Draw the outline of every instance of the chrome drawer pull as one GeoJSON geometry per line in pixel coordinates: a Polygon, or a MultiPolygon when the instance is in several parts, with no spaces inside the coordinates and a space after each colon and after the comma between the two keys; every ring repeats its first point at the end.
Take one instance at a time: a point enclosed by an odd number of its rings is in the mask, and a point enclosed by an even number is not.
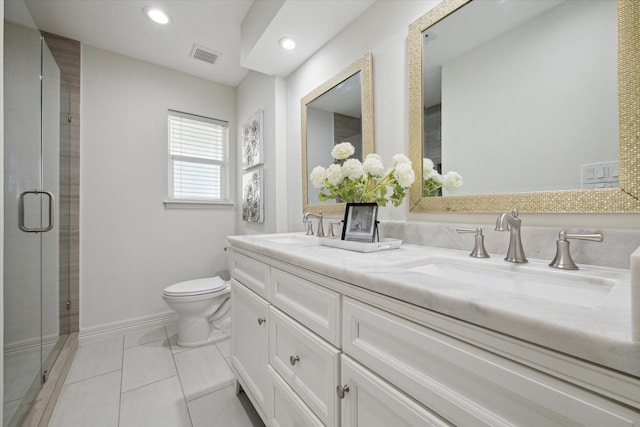
{"type": "Polygon", "coordinates": [[[336,387],[336,391],[339,398],[342,399],[344,398],[346,393],[349,392],[349,386],[347,385],[341,386],[339,385],[336,387]]]}
{"type": "Polygon", "coordinates": [[[295,366],[296,362],[298,362],[300,359],[298,355],[292,356],[294,355],[290,356],[290,364],[293,366],[295,366]]]}
{"type": "Polygon", "coordinates": [[[266,322],[266,319],[262,317],[259,317],[258,320],[258,324],[261,325],[266,322]]]}

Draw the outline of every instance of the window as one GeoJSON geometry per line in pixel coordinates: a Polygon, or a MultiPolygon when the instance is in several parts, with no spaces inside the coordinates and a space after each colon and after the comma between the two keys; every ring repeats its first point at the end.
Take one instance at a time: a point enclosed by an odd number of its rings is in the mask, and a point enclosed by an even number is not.
{"type": "Polygon", "coordinates": [[[180,112],[169,110],[168,117],[169,165],[169,202],[192,202],[229,203],[228,176],[228,122],[180,112]]]}

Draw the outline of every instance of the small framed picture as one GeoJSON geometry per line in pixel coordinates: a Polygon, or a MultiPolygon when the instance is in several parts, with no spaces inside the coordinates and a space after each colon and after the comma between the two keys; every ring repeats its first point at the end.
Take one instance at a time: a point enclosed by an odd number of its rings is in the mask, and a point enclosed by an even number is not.
{"type": "Polygon", "coordinates": [[[342,236],[342,240],[366,242],[373,242],[374,240],[378,208],[378,204],[374,203],[347,203],[346,206],[342,236]]]}

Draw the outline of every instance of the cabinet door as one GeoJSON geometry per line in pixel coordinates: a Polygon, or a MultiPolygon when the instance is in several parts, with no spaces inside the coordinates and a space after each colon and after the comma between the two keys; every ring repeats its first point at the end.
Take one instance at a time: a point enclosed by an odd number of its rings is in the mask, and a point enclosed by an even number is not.
{"type": "Polygon", "coordinates": [[[348,357],[343,355],[342,360],[342,383],[340,387],[348,387],[348,391],[344,392],[342,403],[342,427],[375,427],[452,426],[450,424],[417,403],[348,357]]]}
{"type": "Polygon", "coordinates": [[[232,345],[232,363],[239,377],[240,382],[264,421],[268,401],[267,394],[270,389],[270,379],[267,373],[268,357],[268,327],[267,323],[268,311],[268,303],[264,300],[243,286],[234,279],[232,283],[232,316],[233,322],[232,345]]]}
{"type": "Polygon", "coordinates": [[[332,427],[337,425],[339,420],[339,414],[337,410],[338,402],[335,390],[339,377],[339,351],[286,315],[272,306],[270,310],[270,355],[269,360],[271,365],[311,409],[325,425],[332,427]]]}
{"type": "Polygon", "coordinates": [[[355,300],[346,297],[343,302],[343,351],[424,405],[457,425],[497,427],[516,426],[544,427],[575,425],[599,427],[640,427],[640,414],[636,411],[558,379],[424,326],[355,300]]]}
{"type": "Polygon", "coordinates": [[[273,401],[269,412],[270,418],[267,424],[270,427],[298,427],[302,426],[309,427],[326,427],[315,415],[311,410],[300,398],[270,366],[268,369],[272,383],[273,389],[273,401]]]}

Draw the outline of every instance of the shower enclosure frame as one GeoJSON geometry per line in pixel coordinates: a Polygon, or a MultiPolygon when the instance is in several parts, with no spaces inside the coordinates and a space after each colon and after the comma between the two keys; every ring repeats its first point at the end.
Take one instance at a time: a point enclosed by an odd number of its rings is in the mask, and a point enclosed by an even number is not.
{"type": "MultiPolygon", "coordinates": [[[[41,376],[35,379],[17,410],[17,414],[11,425],[32,426],[46,426],[49,421],[78,345],[79,313],[79,196],[80,176],[79,172],[80,158],[80,58],[81,50],[79,42],[39,31],[41,38],[41,56],[45,43],[59,70],[60,99],[50,98],[46,102],[60,103],[60,130],[60,138],[65,137],[65,142],[59,144],[59,190],[56,198],[60,208],[57,214],[55,227],[58,231],[58,240],[57,269],[60,286],[57,300],[47,300],[47,304],[59,304],[57,309],[60,323],[57,343],[50,352],[41,353],[40,360],[41,376]]],[[[23,210],[19,216],[19,224],[14,224],[23,231],[45,236],[48,230],[46,218],[46,202],[41,201],[45,208],[43,229],[33,228],[24,224],[23,210]]],[[[29,190],[20,194],[19,203],[21,209],[25,198],[34,195],[46,194],[51,203],[54,197],[43,190],[29,190]]],[[[40,122],[40,156],[43,156],[43,126],[41,117],[40,122]]],[[[54,210],[49,209],[49,219],[53,220],[54,210]]],[[[41,164],[40,184],[37,188],[43,188],[41,164]]],[[[41,107],[43,103],[43,91],[41,82],[41,107]]]]}

